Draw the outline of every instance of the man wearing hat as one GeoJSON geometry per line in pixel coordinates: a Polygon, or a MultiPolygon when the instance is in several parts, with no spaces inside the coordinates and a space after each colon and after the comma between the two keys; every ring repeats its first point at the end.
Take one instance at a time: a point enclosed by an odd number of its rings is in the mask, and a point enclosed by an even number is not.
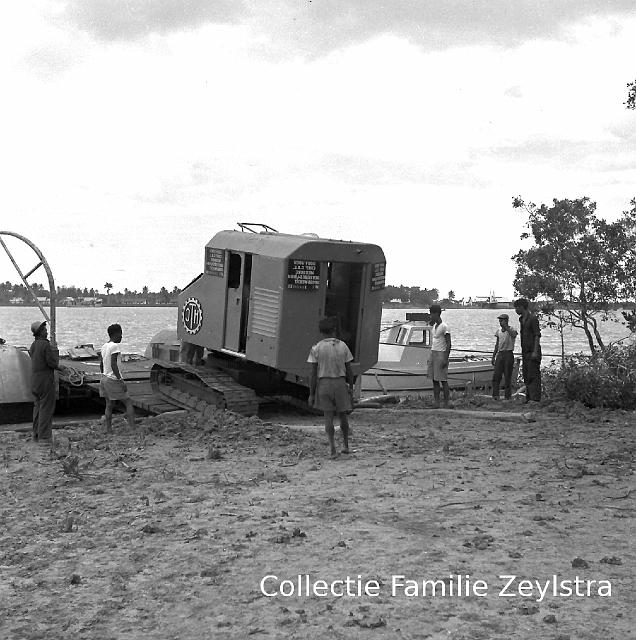
{"type": "Polygon", "coordinates": [[[496,341],[494,348],[492,359],[494,370],[492,383],[493,387],[493,398],[499,400],[501,379],[504,375],[504,389],[505,399],[511,399],[512,376],[514,364],[514,358],[513,353],[515,340],[517,336],[517,331],[513,328],[509,326],[509,317],[507,313],[503,313],[498,316],[500,327],[495,333],[496,341]]]}
{"type": "Polygon", "coordinates": [[[34,397],[33,424],[33,440],[46,443],[51,441],[52,431],[52,421],[55,408],[56,396],[54,370],[62,371],[64,367],[60,367],[57,351],[52,348],[48,338],[48,333],[45,321],[36,321],[31,324],[31,330],[34,336],[34,341],[29,349],[32,366],[32,393],[34,397]]]}

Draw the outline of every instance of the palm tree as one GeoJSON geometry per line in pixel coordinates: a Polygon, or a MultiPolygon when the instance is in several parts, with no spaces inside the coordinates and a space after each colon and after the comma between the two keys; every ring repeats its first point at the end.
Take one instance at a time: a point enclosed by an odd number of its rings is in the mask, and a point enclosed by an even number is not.
{"type": "Polygon", "coordinates": [[[104,284],[104,288],[106,291],[107,296],[110,295],[110,291],[113,287],[113,284],[109,282],[107,282],[104,284]]]}

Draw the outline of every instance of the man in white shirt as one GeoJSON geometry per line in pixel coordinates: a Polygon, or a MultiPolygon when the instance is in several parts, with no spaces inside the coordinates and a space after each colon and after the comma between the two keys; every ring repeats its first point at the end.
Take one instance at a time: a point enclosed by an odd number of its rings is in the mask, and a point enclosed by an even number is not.
{"type": "Polygon", "coordinates": [[[518,333],[515,329],[509,326],[509,318],[508,314],[503,313],[498,316],[500,327],[495,334],[496,339],[492,359],[492,363],[494,367],[493,378],[492,382],[493,388],[493,398],[499,401],[500,393],[500,389],[502,374],[504,378],[504,396],[507,400],[511,399],[512,376],[514,365],[514,358],[513,353],[515,341],[518,333]]]}
{"type": "Polygon", "coordinates": [[[337,412],[339,417],[344,446],[341,453],[349,454],[349,431],[348,414],[353,410],[351,388],[353,384],[353,376],[351,367],[352,355],[347,345],[336,337],[336,318],[329,317],[321,320],[319,324],[319,329],[324,338],[312,347],[307,362],[311,363],[309,405],[322,409],[324,413],[325,423],[325,429],[328,437],[332,459],[337,457],[335,442],[334,417],[337,412]]]}
{"type": "Polygon", "coordinates": [[[114,403],[119,400],[125,405],[128,424],[133,429],[135,422],[134,408],[119,368],[119,356],[121,352],[121,342],[123,335],[121,324],[112,324],[107,329],[110,341],[102,346],[101,351],[100,370],[102,374],[100,385],[100,395],[106,399],[105,417],[106,433],[112,433],[112,416],[114,403]]]}
{"type": "Polygon", "coordinates": [[[437,304],[432,304],[429,310],[430,319],[429,323],[433,326],[433,331],[431,353],[431,358],[428,365],[428,374],[433,379],[434,408],[439,408],[440,404],[440,386],[443,391],[444,399],[444,408],[449,408],[449,389],[447,379],[449,359],[451,348],[451,336],[449,327],[441,318],[441,306],[437,304]]]}

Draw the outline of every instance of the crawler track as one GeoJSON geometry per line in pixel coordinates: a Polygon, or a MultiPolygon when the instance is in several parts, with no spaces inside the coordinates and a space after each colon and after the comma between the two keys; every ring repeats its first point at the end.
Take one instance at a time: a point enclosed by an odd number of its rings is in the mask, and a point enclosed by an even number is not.
{"type": "Polygon", "coordinates": [[[160,364],[155,364],[151,370],[150,379],[154,391],[166,397],[172,402],[182,407],[203,413],[220,409],[226,409],[247,416],[256,415],[258,411],[258,400],[254,391],[239,384],[228,374],[220,369],[208,367],[197,367],[185,364],[164,362],[160,364]]]}

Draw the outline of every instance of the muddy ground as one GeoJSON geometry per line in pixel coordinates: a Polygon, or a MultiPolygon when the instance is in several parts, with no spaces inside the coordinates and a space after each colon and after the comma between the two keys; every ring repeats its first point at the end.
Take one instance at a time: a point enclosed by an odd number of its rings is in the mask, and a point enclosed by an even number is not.
{"type": "MultiPolygon", "coordinates": [[[[118,420],[115,435],[105,436],[97,419],[56,430],[53,451],[29,441],[25,432],[1,431],[1,475],[0,637],[13,639],[242,638],[517,638],[626,639],[633,631],[636,489],[634,474],[634,414],[546,406],[523,418],[488,419],[429,410],[423,402],[392,408],[356,411],[353,416],[352,454],[330,461],[319,418],[289,412],[259,420],[221,414],[208,422],[191,415],[146,419],[133,434],[118,420]],[[307,575],[314,580],[378,581],[378,596],[264,596],[259,584],[266,575],[265,590],[275,592],[282,580],[307,575]],[[555,580],[596,580],[589,595],[569,596],[548,591],[541,601],[534,580],[542,584],[555,580]],[[444,579],[445,594],[410,595],[392,582],[444,579]],[[464,587],[482,579],[487,587],[487,595],[450,595],[450,583],[459,575],[464,587]],[[505,574],[517,576],[509,591],[515,594],[522,579],[522,595],[500,596],[505,574]]],[[[480,412],[496,408],[485,401],[467,407],[480,412]]]]}

